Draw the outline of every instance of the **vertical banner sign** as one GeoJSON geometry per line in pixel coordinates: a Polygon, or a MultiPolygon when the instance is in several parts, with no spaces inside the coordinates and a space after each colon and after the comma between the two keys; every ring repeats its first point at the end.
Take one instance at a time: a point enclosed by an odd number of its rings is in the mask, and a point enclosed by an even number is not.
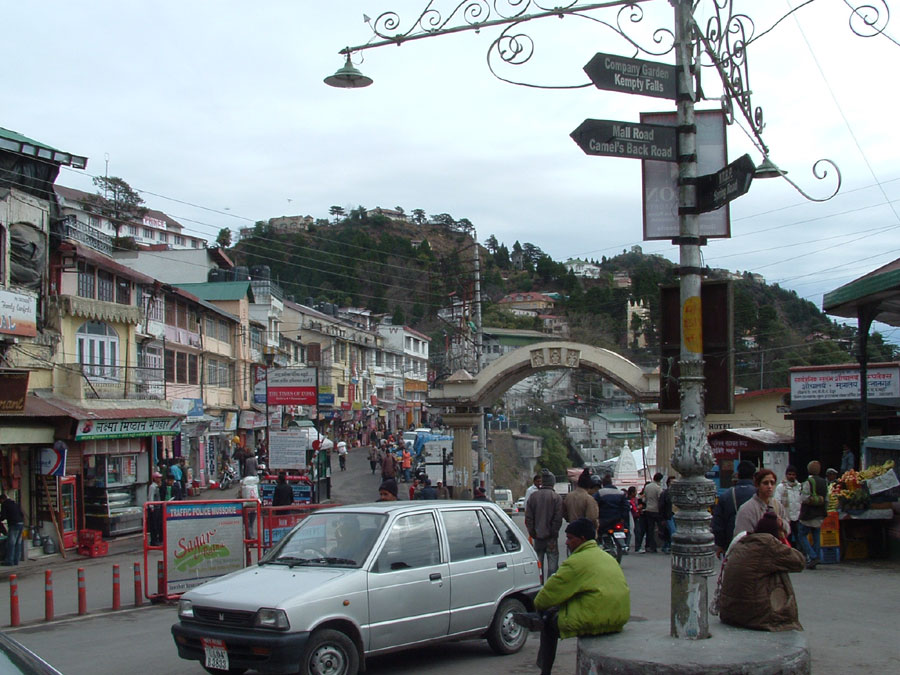
{"type": "MultiPolygon", "coordinates": [[[[678,213],[678,164],[666,161],[642,160],[643,214],[644,240],[671,239],[680,236],[680,225],[678,213]]],[[[727,152],[724,113],[720,110],[710,111],[695,111],[698,174],[714,174],[727,165],[727,152]]],[[[730,237],[730,212],[727,203],[724,208],[701,214],[698,218],[701,237],[730,237]]],[[[640,119],[642,123],[675,127],[677,123],[677,114],[673,113],[641,113],[640,119]]]]}
{"type": "Polygon", "coordinates": [[[682,311],[682,336],[685,347],[689,352],[697,354],[703,352],[702,327],[702,306],[700,297],[690,297],[685,301],[682,311]]]}
{"type": "Polygon", "coordinates": [[[317,383],[316,378],[316,367],[304,367],[302,368],[271,368],[266,371],[267,390],[267,405],[296,405],[313,406],[317,405],[316,394],[317,383]]]}
{"type": "Polygon", "coordinates": [[[165,558],[167,573],[167,592],[171,595],[183,593],[209,580],[243,568],[244,562],[243,501],[217,501],[213,502],[165,502],[165,558]]]}
{"type": "Polygon", "coordinates": [[[267,367],[259,365],[253,365],[253,380],[254,384],[253,391],[253,403],[259,405],[266,405],[266,379],[267,367]]]}

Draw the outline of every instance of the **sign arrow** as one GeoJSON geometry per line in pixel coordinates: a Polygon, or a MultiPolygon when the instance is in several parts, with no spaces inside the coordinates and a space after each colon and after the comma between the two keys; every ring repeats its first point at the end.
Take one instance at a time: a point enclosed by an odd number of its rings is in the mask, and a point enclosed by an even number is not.
{"type": "Polygon", "coordinates": [[[677,98],[677,71],[676,66],[603,53],[597,53],[583,68],[595,86],[600,89],[674,100],[677,98]]]}
{"type": "Polygon", "coordinates": [[[749,154],[745,154],[716,173],[704,175],[697,178],[697,213],[703,213],[716,210],[748,192],[756,167],[749,154]]]}
{"type": "Polygon", "coordinates": [[[676,127],[607,120],[586,119],[579,127],[570,134],[573,139],[586,154],[673,162],[677,162],[677,132],[676,127]]]}

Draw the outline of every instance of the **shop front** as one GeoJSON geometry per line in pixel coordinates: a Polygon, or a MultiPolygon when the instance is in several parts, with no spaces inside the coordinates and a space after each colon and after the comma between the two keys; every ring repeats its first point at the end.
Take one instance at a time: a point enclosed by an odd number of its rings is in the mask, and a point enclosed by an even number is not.
{"type": "Polygon", "coordinates": [[[784,478],[786,466],[795,462],[795,455],[792,438],[768,429],[732,428],[709,434],[708,438],[715,460],[715,465],[710,475],[716,484],[720,493],[732,486],[737,464],[745,459],[758,467],[772,468],[780,482],[784,478]]]}

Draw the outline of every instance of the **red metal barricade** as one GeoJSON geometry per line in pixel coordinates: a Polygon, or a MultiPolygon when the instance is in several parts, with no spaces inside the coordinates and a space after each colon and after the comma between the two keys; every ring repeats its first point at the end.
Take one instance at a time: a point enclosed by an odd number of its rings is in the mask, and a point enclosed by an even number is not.
{"type": "Polygon", "coordinates": [[[267,550],[276,544],[295,526],[310,514],[322,509],[337,506],[338,504],[301,504],[286,506],[262,506],[262,548],[267,550]]]}

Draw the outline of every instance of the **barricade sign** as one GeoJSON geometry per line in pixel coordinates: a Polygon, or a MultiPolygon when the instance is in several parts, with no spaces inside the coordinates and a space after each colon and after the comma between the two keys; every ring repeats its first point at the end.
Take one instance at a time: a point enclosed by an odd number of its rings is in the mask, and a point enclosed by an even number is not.
{"type": "MultiPolygon", "coordinates": [[[[307,504],[312,503],[312,484],[301,482],[296,482],[290,485],[293,493],[293,500],[295,504],[307,504]]],[[[264,483],[259,486],[260,490],[260,497],[264,506],[272,506],[276,483],[264,483]]]]}
{"type": "MultiPolygon", "coordinates": [[[[167,599],[175,597],[209,580],[240,569],[251,562],[251,549],[257,548],[257,556],[261,555],[261,541],[256,523],[261,521],[259,500],[226,500],[151,502],[146,505],[145,515],[159,507],[162,518],[162,542],[160,546],[149,546],[146,535],[148,520],[145,516],[144,569],[148,569],[148,551],[163,549],[164,583],[160,584],[167,599]]],[[[150,598],[159,598],[160,592],[150,593],[146,582],[151,575],[144,573],[144,594],[150,598]]]]}
{"type": "Polygon", "coordinates": [[[270,548],[276,544],[300,522],[307,516],[323,508],[331,507],[336,505],[305,504],[305,505],[281,506],[277,507],[267,506],[262,507],[262,546],[266,549],[270,548]]]}

